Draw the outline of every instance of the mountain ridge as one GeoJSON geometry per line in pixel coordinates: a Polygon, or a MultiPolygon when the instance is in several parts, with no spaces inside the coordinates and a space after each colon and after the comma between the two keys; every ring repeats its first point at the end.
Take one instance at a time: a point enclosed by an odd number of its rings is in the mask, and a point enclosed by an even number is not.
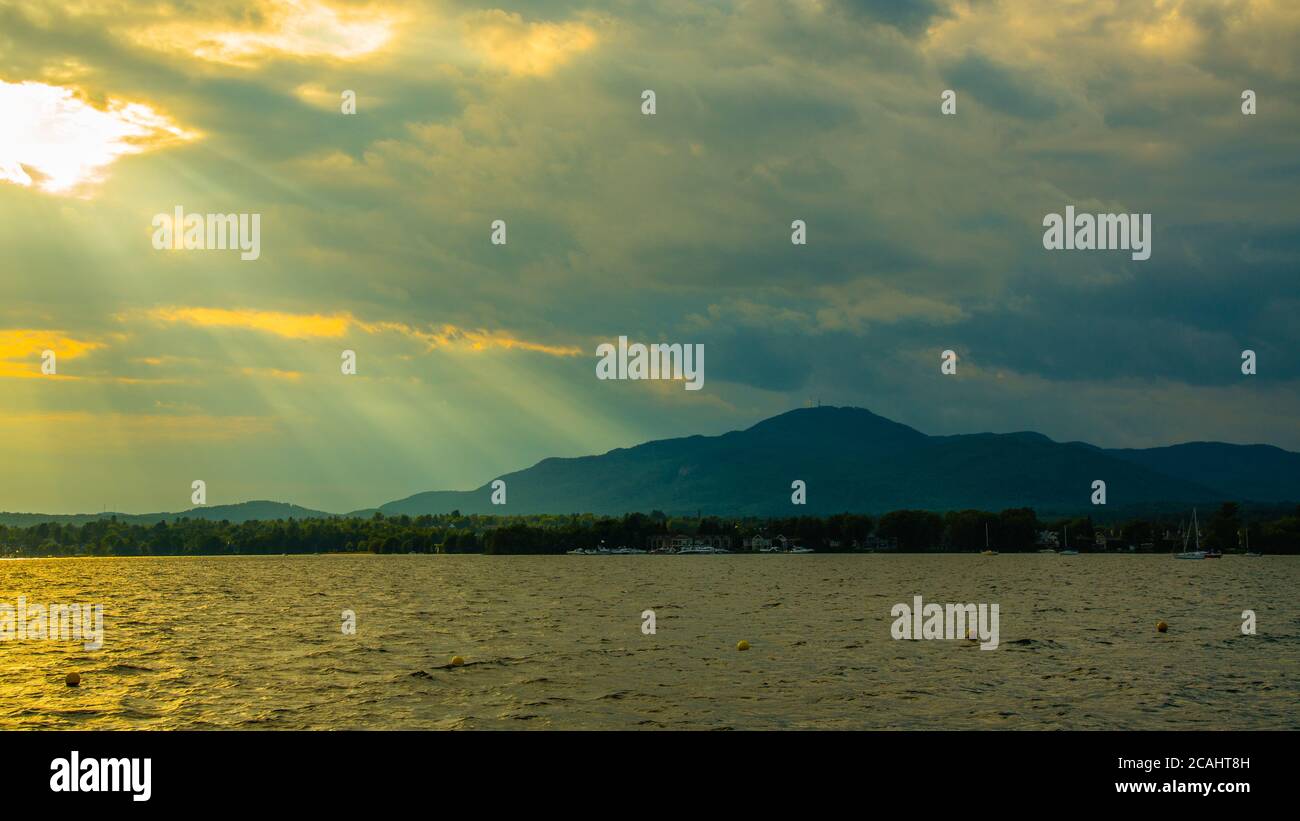
{"type": "Polygon", "coordinates": [[[179,513],[123,514],[62,514],[0,513],[0,524],[25,526],[43,521],[82,522],[116,515],[119,520],[148,523],[185,517],[239,522],[257,519],[449,513],[453,511],[488,514],[587,513],[607,515],[660,510],[670,514],[751,515],[827,515],[844,512],[875,514],[903,508],[940,509],[1032,507],[1045,513],[1101,512],[1091,502],[1093,479],[1107,481],[1107,510],[1207,504],[1225,500],[1265,504],[1300,502],[1300,454],[1265,444],[1240,445],[1198,441],[1141,449],[1109,449],[1082,442],[1058,442],[1036,431],[930,435],[860,407],[797,408],[759,421],[748,427],[712,436],[694,435],[656,440],[579,457],[546,457],[533,465],[495,477],[506,481],[507,505],[491,504],[491,481],[467,491],[431,490],[341,515],[268,500],[190,509],[179,513]],[[806,482],[807,504],[791,504],[792,481],[806,482]]]}
{"type": "Polygon", "coordinates": [[[57,522],[63,524],[83,524],[87,522],[115,518],[120,521],[141,524],[153,524],[163,520],[172,521],[180,518],[201,519],[216,521],[228,520],[236,523],[259,520],[295,518],[299,519],[332,517],[338,515],[292,504],[267,500],[251,500],[237,503],[199,507],[177,512],[164,512],[137,514],[108,511],[98,513],[52,514],[13,512],[0,512],[0,525],[24,527],[39,524],[43,522],[57,522]]]}
{"type": "Polygon", "coordinates": [[[434,513],[592,513],[610,515],[656,509],[672,514],[703,512],[716,515],[823,515],[844,512],[878,513],[905,507],[935,509],[1034,507],[1053,512],[1090,511],[1093,479],[1106,480],[1108,503],[1122,505],[1208,503],[1227,499],[1271,503],[1300,500],[1300,455],[1271,446],[1212,443],[1213,453],[1187,443],[1150,449],[1107,449],[1081,442],[1057,442],[1038,432],[929,435],[861,408],[824,407],[789,410],[739,431],[656,440],[591,456],[543,459],[531,467],[500,475],[506,483],[507,505],[492,506],[490,481],[471,491],[427,491],[378,506],[387,515],[434,513]],[[807,505],[791,505],[790,485],[797,478],[808,483],[807,505]],[[1215,470],[1215,461],[1246,453],[1258,458],[1215,470]],[[1268,477],[1254,474],[1252,464],[1268,470],[1268,477]],[[717,467],[724,458],[729,470],[717,467]]]}

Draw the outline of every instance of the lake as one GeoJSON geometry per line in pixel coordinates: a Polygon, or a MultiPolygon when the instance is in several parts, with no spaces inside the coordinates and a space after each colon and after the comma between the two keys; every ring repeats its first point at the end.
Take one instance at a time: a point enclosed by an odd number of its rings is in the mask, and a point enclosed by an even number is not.
{"type": "Polygon", "coordinates": [[[338,729],[342,728],[795,729],[1219,729],[1300,727],[1300,557],[1238,557],[1190,563],[1164,555],[813,555],[635,556],[322,555],[189,558],[89,558],[0,561],[0,604],[102,604],[103,648],[88,651],[80,641],[29,639],[0,641],[0,728],[338,729]],[[890,608],[918,596],[935,603],[997,603],[1001,643],[992,651],[963,640],[894,640],[890,608]],[[1256,611],[1257,635],[1242,635],[1242,610],[1256,611]],[[344,610],[355,612],[355,635],[342,631],[344,610]],[[654,610],[655,634],[643,633],[645,610],[654,610]],[[82,676],[80,687],[65,686],[67,672],[82,676]]]}

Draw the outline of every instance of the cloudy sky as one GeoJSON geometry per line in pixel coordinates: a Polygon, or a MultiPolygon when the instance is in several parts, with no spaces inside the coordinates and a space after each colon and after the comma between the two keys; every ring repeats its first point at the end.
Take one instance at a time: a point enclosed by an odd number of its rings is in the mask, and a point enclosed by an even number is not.
{"type": "Polygon", "coordinates": [[[721,433],[810,402],[862,406],[930,433],[1037,430],[1057,439],[1136,447],[1208,439],[1300,447],[1300,69],[1300,4],[1291,1],[1049,0],[860,0],[589,2],[344,3],[327,0],[0,3],[0,510],[49,512],[180,510],[190,506],[190,482],[205,479],[210,504],[269,498],[342,512],[432,489],[466,489],[545,457],[590,454],[666,436],[721,433]],[[635,341],[704,343],[705,387],[595,379],[596,346],[622,334],[635,341]],[[1044,251],[1042,218],[1069,205],[1081,211],[1152,214],[1153,253],[1044,251]],[[155,251],[151,219],[180,205],[188,212],[261,214],[261,259],[241,262],[236,251],[155,251]],[[956,377],[939,373],[944,348],[961,355],[956,377]],[[807,221],[808,245],[790,244],[793,219],[807,221]],[[1255,349],[1260,373],[1243,377],[1239,357],[1255,349]],[[357,351],[358,374],[340,374],[342,350],[357,351]],[[488,241],[494,219],[507,221],[508,245],[488,241]],[[957,91],[957,114],[940,114],[942,90],[957,91]],[[1242,89],[1257,92],[1258,114],[1241,114],[1242,89]],[[655,90],[657,113],[641,114],[643,90],[655,90]],[[356,91],[356,115],[340,112],[343,91],[356,91]],[[57,373],[42,374],[42,351],[56,351],[57,373]]]}

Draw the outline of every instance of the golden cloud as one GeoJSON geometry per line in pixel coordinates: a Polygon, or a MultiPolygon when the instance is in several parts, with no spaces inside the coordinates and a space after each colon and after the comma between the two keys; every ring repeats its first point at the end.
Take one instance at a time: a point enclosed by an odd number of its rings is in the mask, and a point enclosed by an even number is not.
{"type": "Polygon", "coordinates": [[[303,374],[298,371],[285,370],[273,368],[260,368],[246,367],[240,369],[240,373],[249,376],[264,376],[269,378],[296,382],[302,378],[303,374]]]}
{"type": "Polygon", "coordinates": [[[68,336],[64,331],[32,329],[0,329],[0,378],[30,378],[46,376],[41,372],[41,358],[45,350],[54,351],[57,361],[75,358],[102,347],[102,343],[76,339],[68,336]]]}
{"type": "Polygon", "coordinates": [[[492,348],[524,350],[558,356],[577,356],[583,352],[577,346],[558,346],[521,340],[507,333],[482,330],[463,329],[447,323],[434,330],[424,331],[402,323],[388,322],[368,323],[358,322],[358,327],[369,333],[393,332],[425,344],[428,350],[448,348],[476,351],[484,351],[492,348]]]}
{"type": "Polygon", "coordinates": [[[490,65],[501,68],[512,74],[527,76],[545,75],[572,59],[576,55],[593,47],[597,40],[596,32],[590,27],[579,22],[556,23],[527,23],[518,15],[499,10],[489,10],[473,16],[467,22],[467,41],[490,65]]]}
{"type": "Polygon", "coordinates": [[[327,58],[348,61],[364,58],[383,48],[392,38],[401,15],[393,11],[373,8],[340,9],[314,0],[264,0],[256,14],[246,15],[244,24],[233,26],[224,21],[184,19],[155,25],[131,32],[129,36],[140,45],[161,51],[180,51],[208,61],[243,67],[248,67],[273,57],[327,58]]]}
{"type": "Polygon", "coordinates": [[[152,319],[168,323],[181,323],[199,327],[220,328],[238,328],[260,331],[291,339],[336,338],[345,335],[351,321],[350,315],[295,314],[282,312],[245,309],[229,309],[194,307],[167,307],[150,310],[147,315],[152,319]]]}
{"type": "Polygon", "coordinates": [[[340,338],[353,328],[368,334],[393,333],[421,343],[429,350],[448,349],[483,351],[491,349],[522,350],[558,356],[576,356],[582,352],[579,347],[554,345],[524,340],[506,332],[481,329],[465,329],[448,323],[425,331],[404,323],[388,321],[370,322],[361,320],[346,312],[331,314],[299,314],[251,309],[231,309],[192,307],[163,307],[150,310],[146,315],[156,321],[212,328],[232,328],[259,331],[290,339],[340,338]]]}

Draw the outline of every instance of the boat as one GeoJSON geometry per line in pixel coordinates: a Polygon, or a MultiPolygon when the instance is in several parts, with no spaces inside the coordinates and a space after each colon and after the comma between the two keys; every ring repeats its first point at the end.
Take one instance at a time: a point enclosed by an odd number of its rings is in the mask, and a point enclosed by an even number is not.
{"type": "Polygon", "coordinates": [[[1060,555],[1079,555],[1079,551],[1076,549],[1069,548],[1068,531],[1068,525],[1065,525],[1063,529],[1063,544],[1066,546],[1060,551],[1060,555]]]}
{"type": "Polygon", "coordinates": [[[816,552],[812,548],[802,547],[794,547],[789,550],[790,553],[795,554],[804,554],[816,552]]]}
{"type": "Polygon", "coordinates": [[[719,548],[716,548],[710,545],[698,542],[694,542],[683,547],[678,551],[678,555],[703,555],[730,552],[719,548]]]}
{"type": "Polygon", "coordinates": [[[609,555],[633,552],[626,548],[620,547],[619,549],[612,551],[604,545],[603,539],[599,546],[593,549],[585,549],[580,547],[566,552],[567,555],[609,555]]]}
{"type": "Polygon", "coordinates": [[[1245,536],[1244,553],[1245,556],[1255,558],[1260,557],[1264,554],[1260,552],[1250,550],[1249,541],[1249,526],[1246,526],[1244,536],[1245,536]]]}
{"type": "Polygon", "coordinates": [[[1199,527],[1197,521],[1196,509],[1194,507],[1193,514],[1193,522],[1191,528],[1183,533],[1183,543],[1184,551],[1175,554],[1175,558],[1179,559],[1194,560],[1202,560],[1207,558],[1207,552],[1200,548],[1199,539],[1199,527]],[[1187,549],[1188,538],[1194,531],[1195,537],[1196,550],[1188,551],[1187,549]]]}
{"type": "Polygon", "coordinates": [[[989,544],[988,526],[986,521],[985,526],[985,540],[986,544],[985,548],[981,553],[981,555],[988,556],[993,556],[998,555],[998,552],[990,549],[989,544]]]}

